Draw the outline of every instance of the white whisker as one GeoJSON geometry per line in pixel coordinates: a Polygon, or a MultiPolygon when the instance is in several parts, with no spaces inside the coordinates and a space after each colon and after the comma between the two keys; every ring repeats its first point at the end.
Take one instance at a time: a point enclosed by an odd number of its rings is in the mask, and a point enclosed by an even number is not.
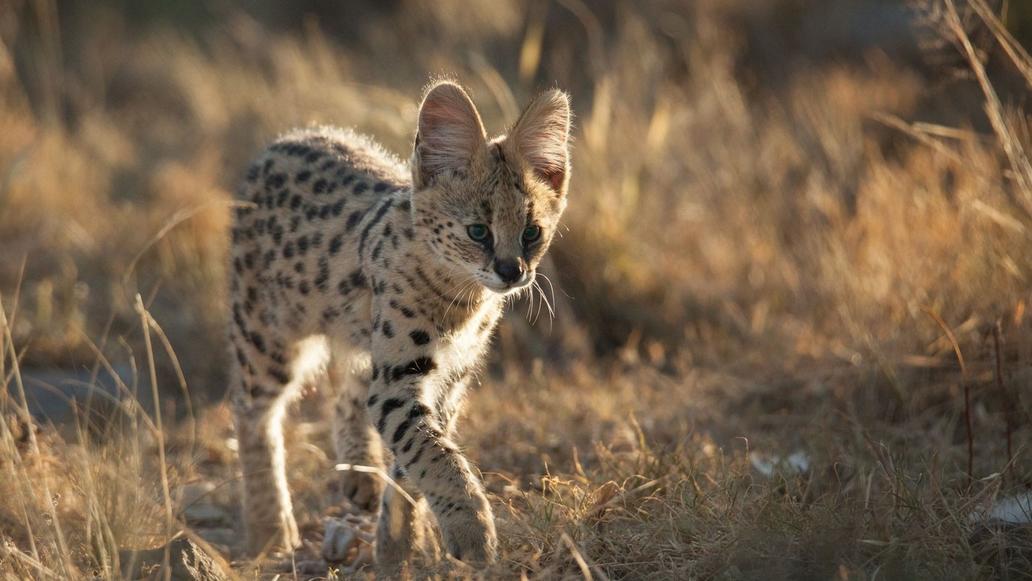
{"type": "Polygon", "coordinates": [[[476,281],[467,280],[463,282],[461,288],[449,304],[444,314],[443,319],[446,320],[452,308],[456,303],[465,293],[466,289],[477,284],[476,281]]]}
{"type": "Polygon", "coordinates": [[[541,296],[541,299],[547,308],[550,318],[550,325],[555,319],[556,315],[553,303],[555,299],[554,296],[554,288],[549,278],[542,273],[537,273],[549,284],[552,297],[551,302],[543,291],[542,287],[538,284],[536,279],[534,284],[541,296]]]}
{"type": "MultiPolygon", "coordinates": [[[[548,284],[550,288],[551,301],[547,301],[550,313],[554,320],[556,313],[553,307],[555,303],[555,296],[554,287],[552,282],[548,276],[542,273],[538,272],[537,275],[543,278],[548,284]]],[[[542,293],[542,298],[545,298],[543,291],[542,293]]]]}
{"type": "Polygon", "coordinates": [[[533,283],[527,287],[530,289],[530,293],[527,298],[528,298],[528,321],[532,326],[536,321],[535,302],[535,298],[533,290],[533,283]]]}

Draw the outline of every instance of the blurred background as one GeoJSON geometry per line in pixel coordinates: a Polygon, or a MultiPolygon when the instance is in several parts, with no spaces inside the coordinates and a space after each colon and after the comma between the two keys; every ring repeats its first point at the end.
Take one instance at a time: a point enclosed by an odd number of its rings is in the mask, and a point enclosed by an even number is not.
{"type": "MultiPolygon", "coordinates": [[[[86,341],[134,343],[132,297],[141,292],[178,352],[195,393],[221,394],[228,203],[247,160],[278,133],[299,125],[326,123],[357,127],[406,157],[421,87],[435,74],[453,75],[471,88],[492,132],[501,132],[535,90],[556,85],[571,92],[577,115],[573,191],[566,231],[554,248],[557,320],[541,333],[512,329],[513,353],[611,355],[624,346],[662,362],[670,352],[707,364],[792,366],[812,361],[897,367],[909,356],[938,358],[951,350],[921,308],[933,308],[976,344],[984,326],[1002,319],[1028,331],[1020,309],[1028,295],[1028,196],[1005,173],[980,91],[963,54],[944,31],[939,6],[875,0],[653,1],[643,3],[524,0],[485,2],[175,2],[9,0],[0,14],[0,287],[8,309],[17,294],[21,311],[12,330],[31,366],[75,366],[94,360],[86,341]]],[[[1027,133],[1021,109],[1028,86],[972,15],[966,16],[1018,139],[1027,133]]],[[[1006,7],[1005,22],[1019,41],[1032,34],[1032,7],[1016,1],[1006,7]]]]}
{"type": "MultiPolygon", "coordinates": [[[[228,223],[234,190],[250,158],[281,131],[317,122],[356,127],[405,158],[410,150],[420,89],[435,75],[451,75],[469,87],[491,133],[500,133],[534,92],[554,85],[571,92],[575,115],[573,179],[565,226],[551,253],[554,320],[526,301],[516,306],[503,326],[485,383],[547,385],[552,397],[607,402],[606,419],[633,411],[642,437],[672,446],[699,432],[733,448],[733,437],[766,435],[786,448],[812,439],[816,418],[856,426],[856,450],[827,452],[839,461],[855,452],[875,465],[884,460],[857,435],[865,429],[934,464],[944,477],[962,479],[972,455],[976,477],[1010,471],[1010,487],[1025,487],[1032,374],[1032,323],[1028,310],[1032,264],[1032,137],[1027,99],[1032,85],[1032,2],[849,0],[484,0],[178,2],[6,0],[0,4],[0,297],[24,369],[43,377],[94,370],[101,352],[116,370],[138,370],[144,340],[133,298],[139,293],[178,357],[157,357],[159,384],[178,395],[177,363],[195,399],[218,402],[224,394],[228,223]]],[[[608,444],[621,429],[588,414],[558,418],[562,436],[522,433],[568,461],[570,442],[608,444]]],[[[541,470],[536,452],[512,452],[495,469],[541,470]]],[[[471,419],[473,438],[484,446],[495,409],[484,403],[488,419],[471,419]]]]}

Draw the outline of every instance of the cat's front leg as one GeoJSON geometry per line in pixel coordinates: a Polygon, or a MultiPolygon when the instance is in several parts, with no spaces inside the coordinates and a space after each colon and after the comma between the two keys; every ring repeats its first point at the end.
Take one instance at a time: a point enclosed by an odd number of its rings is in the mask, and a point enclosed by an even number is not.
{"type": "Polygon", "coordinates": [[[396,465],[419,490],[437,519],[448,552],[457,558],[470,563],[490,563],[496,558],[497,544],[493,513],[479,479],[458,446],[446,433],[442,421],[431,407],[433,387],[446,379],[434,358],[436,341],[425,343],[418,320],[408,319],[404,321],[392,321],[389,334],[377,333],[373,341],[373,380],[367,405],[368,416],[395,457],[396,465]]]}

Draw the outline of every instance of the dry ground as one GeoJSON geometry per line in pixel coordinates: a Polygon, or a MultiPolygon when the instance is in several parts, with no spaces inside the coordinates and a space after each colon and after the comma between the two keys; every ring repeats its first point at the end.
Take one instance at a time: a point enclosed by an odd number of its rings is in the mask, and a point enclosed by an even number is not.
{"type": "MultiPolygon", "coordinates": [[[[147,9],[15,0],[0,7],[0,374],[9,395],[0,401],[0,571],[3,578],[270,577],[367,575],[317,561],[323,518],[338,511],[317,392],[304,400],[292,435],[290,472],[307,546],[293,561],[244,562],[237,519],[238,479],[229,413],[222,402],[225,250],[232,190],[248,158],[279,131],[317,121],[356,126],[400,153],[408,149],[419,89],[430,73],[451,72],[470,87],[495,131],[537,87],[559,84],[572,92],[577,116],[573,187],[564,236],[554,247],[555,321],[526,302],[517,306],[500,333],[489,372],[470,399],[463,442],[482,471],[498,514],[502,558],[483,578],[955,579],[1032,577],[1032,530],[1020,514],[1005,523],[981,515],[1029,489],[1032,252],[1032,127],[1023,104],[1032,86],[1032,60],[980,3],[927,2],[926,61],[907,60],[887,50],[850,48],[839,58],[795,58],[794,28],[819,2],[667,2],[402,1],[381,9],[362,3],[279,26],[225,6],[207,7],[201,24],[173,11],[156,20],[147,9]],[[100,378],[110,366],[125,379],[115,403],[83,381],[77,390],[96,394],[76,421],[27,428],[21,390],[35,370],[81,370],[100,378]]],[[[418,574],[474,577],[456,563],[418,574]]]]}

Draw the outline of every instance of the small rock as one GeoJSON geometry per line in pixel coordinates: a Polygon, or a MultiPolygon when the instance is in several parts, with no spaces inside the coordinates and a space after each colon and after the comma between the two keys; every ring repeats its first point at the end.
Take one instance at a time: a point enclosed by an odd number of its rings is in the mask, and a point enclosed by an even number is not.
{"type": "Polygon", "coordinates": [[[349,570],[356,570],[363,566],[374,562],[373,544],[375,539],[376,524],[371,515],[346,514],[343,518],[327,517],[325,521],[325,531],[323,539],[322,556],[329,563],[346,565],[349,570]]]}
{"type": "Polygon", "coordinates": [[[1032,492],[998,499],[986,510],[978,510],[969,515],[969,522],[988,521],[994,521],[1003,523],[1019,525],[1032,524],[1032,492]]]}
{"type": "Polygon", "coordinates": [[[775,455],[764,455],[757,452],[750,452],[749,457],[752,467],[765,476],[772,477],[779,468],[788,471],[789,473],[802,474],[809,471],[810,467],[810,459],[803,451],[796,451],[785,458],[775,455]]]}

